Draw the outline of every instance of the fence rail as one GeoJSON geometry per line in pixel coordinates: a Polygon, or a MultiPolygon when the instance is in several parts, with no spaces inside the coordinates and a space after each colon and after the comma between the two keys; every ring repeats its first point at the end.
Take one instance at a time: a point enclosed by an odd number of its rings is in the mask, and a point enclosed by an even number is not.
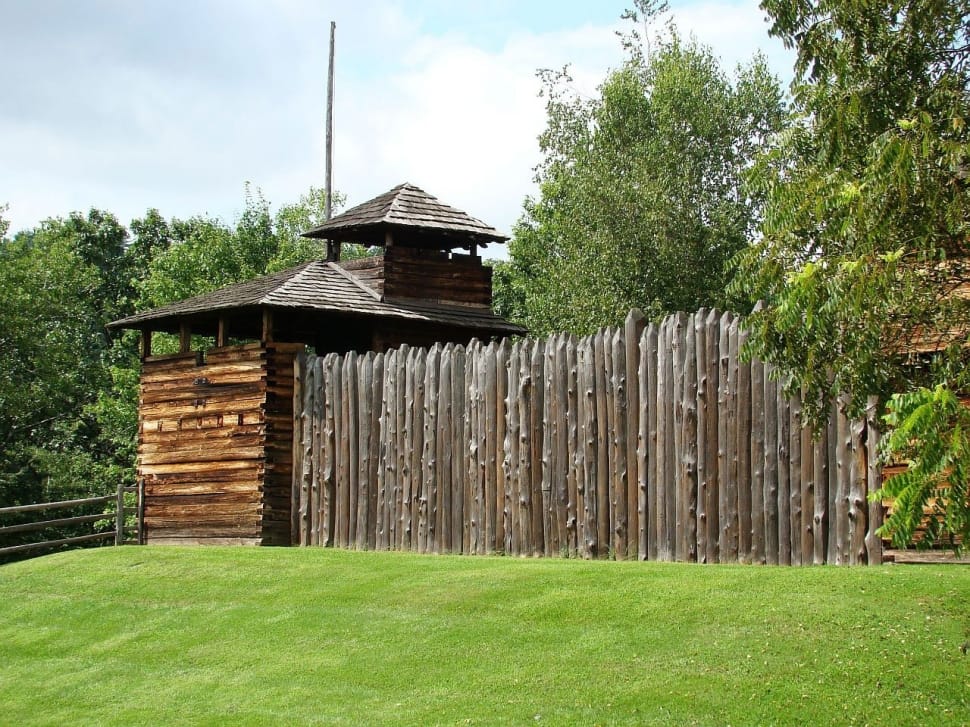
{"type": "Polygon", "coordinates": [[[621,329],[608,329],[582,339],[563,334],[546,339],[413,349],[406,346],[385,354],[308,357],[298,359],[294,400],[294,534],[300,544],[427,552],[494,553],[696,561],[800,564],[881,562],[881,505],[867,502],[867,493],[880,484],[874,449],[878,438],[874,414],[866,420],[848,420],[837,401],[826,428],[816,440],[801,419],[801,399],[785,397],[769,366],[739,359],[746,334],[733,314],[702,310],[693,315],[678,314],[648,326],[635,311],[621,329]]]}
{"type": "Polygon", "coordinates": [[[115,514],[95,513],[9,525],[0,527],[0,536],[92,523],[113,518],[115,523],[114,530],[51,539],[0,547],[0,557],[32,551],[111,539],[118,545],[124,542],[126,528],[125,523],[126,516],[135,515],[137,519],[136,538],[141,543],[141,488],[119,486],[117,491],[108,495],[71,500],[23,505],[0,508],[0,516],[64,509],[71,509],[101,505],[115,501],[115,514]],[[139,505],[135,507],[124,507],[124,493],[138,493],[139,505]]]}

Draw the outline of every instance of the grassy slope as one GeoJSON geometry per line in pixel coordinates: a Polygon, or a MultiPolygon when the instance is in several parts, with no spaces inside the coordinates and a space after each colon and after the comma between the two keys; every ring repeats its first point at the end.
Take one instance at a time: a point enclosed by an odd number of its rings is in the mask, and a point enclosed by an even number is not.
{"type": "Polygon", "coordinates": [[[0,567],[0,722],[7,724],[536,724],[759,724],[780,723],[961,724],[970,720],[970,659],[958,647],[970,637],[970,568],[958,566],[811,569],[413,556],[306,549],[125,548],[76,551],[0,567]]]}

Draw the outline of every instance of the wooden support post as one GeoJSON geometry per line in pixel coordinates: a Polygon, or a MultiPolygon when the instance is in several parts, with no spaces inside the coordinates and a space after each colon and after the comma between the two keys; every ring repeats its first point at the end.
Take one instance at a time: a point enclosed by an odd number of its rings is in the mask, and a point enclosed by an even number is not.
{"type": "Polygon", "coordinates": [[[216,347],[226,347],[228,339],[227,330],[227,321],[225,316],[220,316],[218,320],[218,325],[216,341],[216,347]]]}
{"type": "Polygon", "coordinates": [[[262,320],[262,330],[261,341],[265,344],[273,341],[273,312],[269,309],[263,309],[262,320]]]}
{"type": "Polygon", "coordinates": [[[123,481],[119,481],[117,489],[116,506],[116,522],[115,545],[122,545],[124,541],[125,511],[124,508],[124,486],[123,481]]]}
{"type": "Polygon", "coordinates": [[[141,359],[143,361],[152,355],[152,336],[153,332],[151,328],[146,327],[141,330],[141,359]]]}
{"type": "Polygon", "coordinates": [[[188,353],[191,349],[191,328],[187,321],[181,321],[179,333],[180,340],[180,353],[188,353]]]}

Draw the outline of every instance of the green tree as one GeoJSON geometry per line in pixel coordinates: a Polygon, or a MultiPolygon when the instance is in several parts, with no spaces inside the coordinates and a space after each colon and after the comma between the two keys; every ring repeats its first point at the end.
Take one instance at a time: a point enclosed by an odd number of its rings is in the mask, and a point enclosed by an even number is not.
{"type": "MultiPolygon", "coordinates": [[[[818,422],[838,391],[850,392],[852,413],[861,413],[867,396],[878,393],[885,401],[895,392],[922,385],[918,394],[907,394],[892,401],[890,424],[910,433],[925,456],[908,476],[887,488],[897,497],[896,512],[885,527],[903,545],[931,497],[959,512],[945,521],[966,539],[970,534],[965,481],[948,490],[919,472],[942,471],[924,458],[946,451],[967,453],[967,449],[939,447],[960,420],[940,408],[952,400],[936,390],[967,391],[966,336],[970,328],[970,312],[958,289],[967,279],[968,192],[968,132],[966,124],[970,83],[970,3],[965,0],[920,0],[854,4],[835,1],[765,0],[761,5],[773,19],[772,33],[797,50],[794,90],[798,121],[763,157],[752,175],[767,200],[760,240],[739,259],[738,292],[765,300],[764,309],[749,318],[750,351],[776,364],[805,395],[808,410],[818,422]],[[934,420],[939,425],[927,428],[908,416],[934,420]],[[925,352],[905,358],[901,353],[917,349],[925,352]]],[[[967,473],[967,460],[947,466],[958,479],[967,473]]],[[[892,450],[903,456],[913,453],[894,436],[892,450]]]]}
{"type": "Polygon", "coordinates": [[[537,170],[539,199],[529,199],[509,247],[510,262],[496,266],[496,308],[539,334],[565,329],[580,333],[620,322],[632,306],[655,318],[672,311],[733,303],[725,293],[730,274],[727,263],[747,242],[758,220],[760,200],[746,191],[741,177],[764,140],[781,128],[785,113],[782,91],[759,56],[729,79],[708,47],[682,40],[670,24],[651,42],[649,54],[635,34],[627,38],[627,60],[606,78],[596,98],[586,99],[571,90],[568,73],[543,72],[548,124],[539,141],[544,157],[537,170]]]}
{"type": "Polygon", "coordinates": [[[97,267],[84,261],[72,238],[64,232],[65,221],[46,221],[40,230],[20,234],[0,242],[0,296],[4,301],[0,313],[0,502],[8,503],[38,500],[42,492],[76,492],[83,482],[88,493],[91,484],[76,476],[78,469],[67,465],[81,442],[90,441],[92,422],[81,413],[103,385],[100,357],[106,345],[98,295],[104,283],[97,267]]]}
{"type": "MultiPolygon", "coordinates": [[[[274,215],[268,202],[260,190],[246,183],[245,188],[245,208],[233,226],[209,217],[195,217],[188,220],[173,220],[168,227],[169,240],[152,259],[146,275],[140,284],[140,308],[157,306],[205,293],[221,287],[294,266],[326,255],[321,241],[300,237],[301,233],[323,221],[324,192],[313,187],[296,202],[282,206],[274,215]]],[[[343,258],[351,258],[365,253],[360,246],[344,245],[343,258]]],[[[339,206],[343,198],[338,192],[334,205],[339,206]]]]}

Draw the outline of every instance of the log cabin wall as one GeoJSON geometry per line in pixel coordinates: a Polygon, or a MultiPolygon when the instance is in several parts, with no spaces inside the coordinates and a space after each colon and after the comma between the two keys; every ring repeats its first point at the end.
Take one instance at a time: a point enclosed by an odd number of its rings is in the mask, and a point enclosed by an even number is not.
{"type": "Polygon", "coordinates": [[[386,249],[385,255],[341,262],[342,267],[380,295],[388,299],[418,300],[490,307],[492,300],[492,269],[483,265],[480,257],[434,250],[396,246],[386,249]]]}
{"type": "Polygon", "coordinates": [[[138,476],[144,484],[144,523],[147,543],[181,543],[288,544],[290,540],[289,510],[291,470],[293,359],[303,344],[253,343],[212,349],[204,355],[199,352],[150,357],[143,362],[140,396],[138,476]]]}
{"type": "Polygon", "coordinates": [[[451,254],[438,250],[429,250],[401,247],[387,248],[384,258],[383,294],[388,299],[407,299],[490,307],[492,302],[492,270],[482,264],[481,258],[475,256],[451,254]]]}

